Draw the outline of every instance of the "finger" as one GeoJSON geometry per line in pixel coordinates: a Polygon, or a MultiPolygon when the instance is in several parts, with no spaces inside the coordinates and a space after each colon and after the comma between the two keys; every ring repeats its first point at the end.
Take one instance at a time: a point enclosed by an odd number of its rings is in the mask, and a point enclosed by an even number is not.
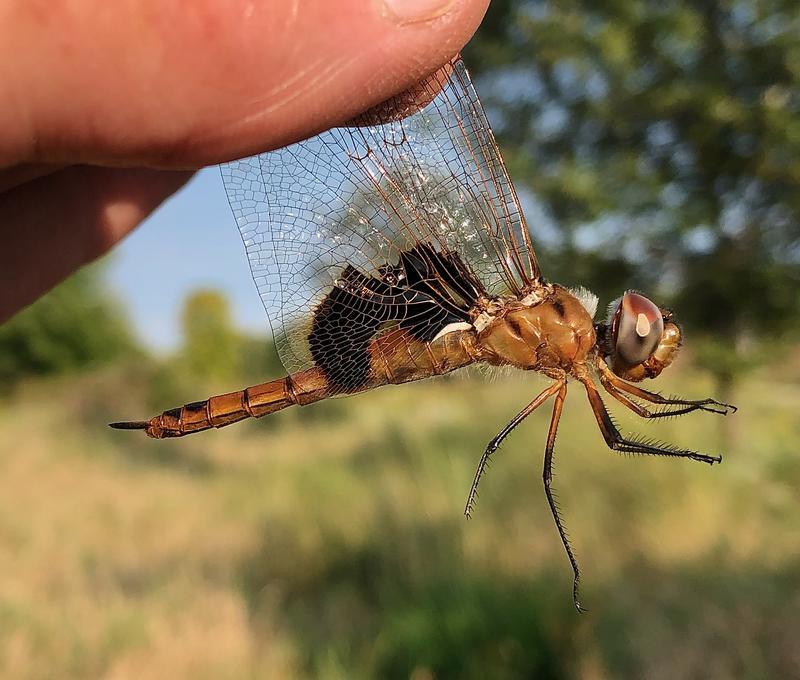
{"type": "Polygon", "coordinates": [[[39,177],[47,175],[60,170],[63,166],[59,165],[45,164],[36,164],[30,163],[7,168],[0,168],[0,193],[4,192],[11,188],[18,186],[39,177]]]}
{"type": "Polygon", "coordinates": [[[116,169],[79,166],[65,169],[23,184],[0,195],[0,324],[79,267],[103,254],[191,177],[191,171],[169,171],[116,169]]]}
{"type": "Polygon", "coordinates": [[[0,63],[14,66],[0,70],[4,106],[0,108],[0,166],[21,163],[87,163],[111,165],[145,165],[174,168],[196,167],[273,148],[308,136],[351,117],[418,81],[455,54],[475,31],[489,0],[273,0],[263,3],[165,0],[118,0],[113,3],[55,1],[45,4],[16,0],[0,9],[0,63]]]}

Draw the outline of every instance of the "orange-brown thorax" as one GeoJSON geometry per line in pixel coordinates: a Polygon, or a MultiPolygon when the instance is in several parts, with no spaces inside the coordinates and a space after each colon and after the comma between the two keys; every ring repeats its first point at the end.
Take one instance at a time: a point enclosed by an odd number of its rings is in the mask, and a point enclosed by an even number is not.
{"type": "Polygon", "coordinates": [[[546,371],[556,369],[572,373],[575,366],[584,363],[595,345],[596,337],[592,319],[579,300],[566,289],[556,285],[543,301],[531,306],[515,301],[509,302],[486,327],[478,333],[477,344],[483,360],[493,365],[512,365],[521,369],[546,371]]]}

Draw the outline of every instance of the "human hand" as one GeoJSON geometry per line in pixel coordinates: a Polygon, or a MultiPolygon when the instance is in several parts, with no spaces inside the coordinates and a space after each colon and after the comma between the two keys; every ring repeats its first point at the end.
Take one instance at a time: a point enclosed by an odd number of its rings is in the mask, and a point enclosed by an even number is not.
{"type": "Polygon", "coordinates": [[[413,84],[445,62],[466,43],[483,16],[488,0],[293,0],[239,1],[117,0],[113,3],[60,0],[12,0],[0,9],[0,211],[0,323],[80,267],[105,253],[190,178],[196,168],[282,146],[340,123],[413,84]]]}

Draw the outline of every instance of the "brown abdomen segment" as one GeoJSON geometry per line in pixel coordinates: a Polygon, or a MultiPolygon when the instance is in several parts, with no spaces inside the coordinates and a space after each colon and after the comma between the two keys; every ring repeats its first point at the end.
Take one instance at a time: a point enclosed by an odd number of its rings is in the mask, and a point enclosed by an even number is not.
{"type": "Polygon", "coordinates": [[[252,417],[259,417],[270,414],[296,404],[303,405],[331,396],[328,382],[319,368],[313,368],[283,378],[226,394],[213,396],[206,400],[192,403],[166,411],[146,421],[138,421],[111,423],[111,428],[144,430],[149,437],[160,439],[178,437],[212,428],[219,428],[252,417]]]}
{"type": "Polygon", "coordinates": [[[331,381],[323,368],[315,367],[283,378],[166,411],[146,421],[117,422],[109,425],[117,429],[144,430],[148,436],[161,439],[181,436],[213,428],[218,428],[252,417],[261,417],[294,405],[306,405],[335,395],[352,394],[388,384],[398,384],[440,375],[473,363],[477,357],[472,331],[460,331],[449,333],[432,343],[426,343],[413,339],[407,331],[397,329],[383,334],[371,342],[367,351],[369,366],[365,381],[350,390],[344,390],[331,381]]]}

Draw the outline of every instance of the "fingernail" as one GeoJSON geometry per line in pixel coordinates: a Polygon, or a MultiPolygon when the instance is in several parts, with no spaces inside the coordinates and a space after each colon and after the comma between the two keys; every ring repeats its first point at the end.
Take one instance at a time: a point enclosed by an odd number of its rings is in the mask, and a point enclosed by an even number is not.
{"type": "Polygon", "coordinates": [[[444,15],[456,4],[457,0],[383,0],[384,16],[400,25],[430,21],[444,15]]]}

